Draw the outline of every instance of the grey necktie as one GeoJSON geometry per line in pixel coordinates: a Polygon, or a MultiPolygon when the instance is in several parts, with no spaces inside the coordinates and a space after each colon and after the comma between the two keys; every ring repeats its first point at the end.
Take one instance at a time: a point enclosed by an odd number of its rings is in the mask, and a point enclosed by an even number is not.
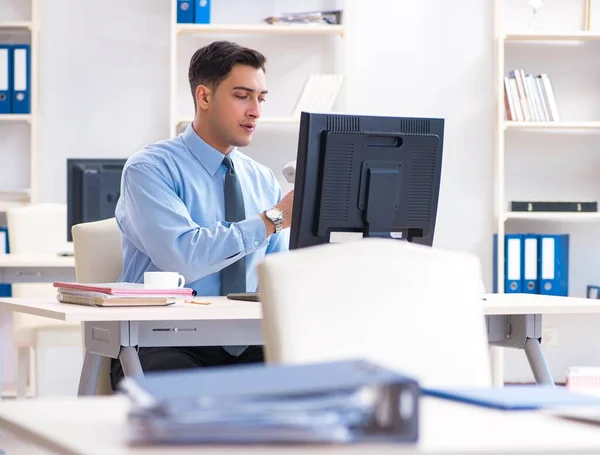
{"type": "MultiPolygon", "coordinates": [[[[245,209],[242,191],[238,176],[234,168],[232,160],[229,156],[224,156],[223,163],[227,169],[225,176],[224,186],[225,204],[225,215],[226,221],[233,222],[241,221],[245,219],[245,209]]],[[[221,271],[221,294],[226,295],[230,293],[241,292],[246,292],[246,257],[244,256],[221,271]]],[[[241,354],[248,346],[224,346],[223,348],[232,355],[237,356],[241,354]]]]}

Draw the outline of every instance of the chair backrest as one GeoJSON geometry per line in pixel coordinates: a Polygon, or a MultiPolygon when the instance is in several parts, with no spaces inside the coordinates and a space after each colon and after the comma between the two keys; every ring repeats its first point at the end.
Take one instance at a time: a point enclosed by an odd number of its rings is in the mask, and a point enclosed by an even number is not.
{"type": "Polygon", "coordinates": [[[15,254],[56,254],[67,246],[67,208],[66,204],[44,203],[11,208],[7,210],[7,222],[10,253],[15,254]]]}
{"type": "MultiPolygon", "coordinates": [[[[83,283],[100,283],[115,282],[121,273],[122,269],[121,235],[114,217],[106,220],[77,224],[72,227],[72,231],[77,281],[83,283]]],[[[97,389],[97,395],[108,395],[112,394],[110,383],[110,364],[109,359],[103,357],[97,389]]]]}
{"type": "Polygon", "coordinates": [[[76,278],[78,282],[89,283],[115,282],[121,273],[122,269],[121,235],[114,217],[106,220],[77,224],[72,227],[72,232],[76,271],[76,278]]]}
{"type": "Polygon", "coordinates": [[[366,358],[417,378],[423,386],[491,386],[489,354],[481,289],[480,261],[472,255],[445,251],[395,240],[365,239],[357,242],[317,246],[268,256],[258,266],[262,305],[266,360],[270,363],[296,363],[355,358],[366,358]]]}

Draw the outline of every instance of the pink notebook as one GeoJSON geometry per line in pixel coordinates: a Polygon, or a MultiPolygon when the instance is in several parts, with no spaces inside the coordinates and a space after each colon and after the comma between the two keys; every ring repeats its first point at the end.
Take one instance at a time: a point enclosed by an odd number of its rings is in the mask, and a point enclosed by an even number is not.
{"type": "Polygon", "coordinates": [[[146,289],[143,284],[137,283],[95,283],[91,284],[66,282],[54,282],[53,286],[57,288],[68,289],[101,293],[111,295],[166,295],[164,294],[187,296],[195,295],[195,291],[190,288],[160,289],[146,289]]]}

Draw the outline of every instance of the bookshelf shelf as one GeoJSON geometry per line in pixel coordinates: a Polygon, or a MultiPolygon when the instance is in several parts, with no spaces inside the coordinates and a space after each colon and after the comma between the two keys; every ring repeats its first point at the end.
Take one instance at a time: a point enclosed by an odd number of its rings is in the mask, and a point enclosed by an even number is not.
{"type": "MultiPolygon", "coordinates": [[[[258,120],[257,124],[295,124],[299,123],[299,118],[288,116],[283,116],[279,117],[262,117],[258,120]]],[[[177,120],[177,126],[190,123],[193,121],[193,117],[182,117],[177,120]]]]}
{"type": "Polygon", "coordinates": [[[508,33],[503,35],[503,40],[509,42],[544,41],[593,41],[600,40],[600,33],[585,31],[574,31],[576,32],[540,33],[531,32],[517,33],[508,33]]]}
{"type": "Polygon", "coordinates": [[[0,114],[0,121],[24,121],[31,122],[32,120],[32,115],[30,114],[0,114]]]}
{"type": "Polygon", "coordinates": [[[561,122],[543,122],[539,121],[531,122],[533,121],[526,122],[508,121],[504,121],[504,130],[532,130],[536,129],[553,130],[579,130],[583,129],[600,130],[600,121],[567,122],[559,121],[561,122]]]}
{"type": "Polygon", "coordinates": [[[596,212],[574,212],[570,213],[562,212],[505,212],[504,217],[505,220],[530,220],[574,222],[589,222],[600,221],[600,213],[596,212]]]}
{"type": "Polygon", "coordinates": [[[32,30],[33,28],[33,22],[29,21],[13,21],[11,22],[0,22],[0,30],[12,30],[27,29],[32,30]]]}
{"type": "Polygon", "coordinates": [[[253,24],[243,25],[211,24],[177,24],[175,30],[177,34],[214,34],[237,35],[340,35],[344,35],[346,28],[342,25],[299,25],[295,24],[285,25],[253,24]]]}

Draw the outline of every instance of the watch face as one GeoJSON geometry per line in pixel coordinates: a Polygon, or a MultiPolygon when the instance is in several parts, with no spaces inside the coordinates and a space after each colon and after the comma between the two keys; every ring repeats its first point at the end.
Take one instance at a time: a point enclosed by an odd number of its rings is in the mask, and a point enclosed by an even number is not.
{"type": "Polygon", "coordinates": [[[281,217],[281,211],[276,209],[271,209],[267,210],[267,216],[270,218],[277,218],[281,217]]]}

